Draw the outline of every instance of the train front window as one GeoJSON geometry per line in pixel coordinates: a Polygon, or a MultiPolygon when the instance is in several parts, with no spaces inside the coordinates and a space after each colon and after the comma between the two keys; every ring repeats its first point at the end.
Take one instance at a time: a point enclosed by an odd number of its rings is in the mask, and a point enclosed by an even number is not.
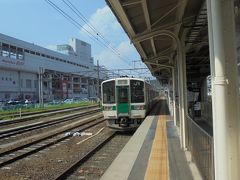
{"type": "Polygon", "coordinates": [[[114,104],[115,102],[115,81],[108,81],[110,82],[105,82],[103,85],[103,103],[108,104],[114,104]]]}
{"type": "Polygon", "coordinates": [[[143,103],[144,101],[144,83],[142,81],[134,80],[130,80],[131,94],[131,103],[143,103]]]}
{"type": "Polygon", "coordinates": [[[128,103],[128,90],[129,88],[125,86],[126,87],[122,86],[119,86],[118,89],[118,98],[119,96],[118,101],[120,103],[128,103]]]}

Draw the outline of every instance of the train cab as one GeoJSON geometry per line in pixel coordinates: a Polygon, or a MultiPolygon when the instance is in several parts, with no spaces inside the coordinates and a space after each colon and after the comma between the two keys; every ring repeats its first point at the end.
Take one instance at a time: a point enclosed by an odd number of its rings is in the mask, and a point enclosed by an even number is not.
{"type": "Polygon", "coordinates": [[[137,128],[141,124],[145,117],[149,107],[148,103],[150,99],[149,98],[149,86],[143,79],[133,78],[115,78],[117,79],[112,79],[102,82],[102,106],[104,118],[107,120],[107,126],[114,129],[119,130],[133,130],[137,128]]]}

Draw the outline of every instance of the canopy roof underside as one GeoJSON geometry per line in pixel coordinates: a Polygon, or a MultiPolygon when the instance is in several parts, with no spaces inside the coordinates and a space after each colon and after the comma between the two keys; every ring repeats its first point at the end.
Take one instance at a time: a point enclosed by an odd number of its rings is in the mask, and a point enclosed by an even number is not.
{"type": "Polygon", "coordinates": [[[174,60],[177,54],[177,44],[175,39],[168,34],[170,33],[184,40],[183,44],[185,45],[186,54],[187,76],[194,82],[194,78],[205,77],[210,73],[209,64],[208,31],[207,22],[207,12],[205,2],[204,0],[191,1],[189,0],[106,0],[109,6],[115,15],[139,53],[143,61],[148,67],[153,75],[161,81],[168,80],[171,76],[171,72],[170,67],[174,66],[174,60]]]}

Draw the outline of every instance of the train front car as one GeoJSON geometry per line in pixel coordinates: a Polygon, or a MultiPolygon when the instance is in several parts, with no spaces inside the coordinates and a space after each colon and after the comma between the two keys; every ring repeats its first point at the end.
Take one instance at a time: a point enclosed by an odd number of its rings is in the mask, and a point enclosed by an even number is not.
{"type": "Polygon", "coordinates": [[[107,120],[107,125],[111,128],[120,131],[126,131],[135,130],[142,122],[146,115],[146,111],[145,107],[146,107],[144,95],[145,85],[144,81],[140,79],[130,78],[117,78],[114,80],[107,80],[102,83],[102,102],[104,118],[107,120]],[[115,89],[112,87],[115,86],[115,89]]]}

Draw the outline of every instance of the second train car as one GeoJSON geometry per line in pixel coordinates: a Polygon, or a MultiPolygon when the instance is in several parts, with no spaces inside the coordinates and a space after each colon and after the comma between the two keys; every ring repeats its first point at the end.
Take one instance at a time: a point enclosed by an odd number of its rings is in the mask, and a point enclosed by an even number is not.
{"type": "Polygon", "coordinates": [[[154,103],[154,97],[158,96],[158,92],[153,89],[151,85],[142,79],[125,77],[121,78],[110,79],[102,82],[101,86],[102,92],[102,106],[104,118],[107,120],[107,126],[113,129],[121,131],[126,131],[135,130],[142,122],[145,118],[148,111],[154,103]]]}

